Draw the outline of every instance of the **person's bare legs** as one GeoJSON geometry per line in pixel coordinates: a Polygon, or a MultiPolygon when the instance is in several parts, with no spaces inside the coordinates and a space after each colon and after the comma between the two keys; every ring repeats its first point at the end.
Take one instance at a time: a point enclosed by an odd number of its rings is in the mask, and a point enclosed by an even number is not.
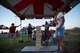
{"type": "Polygon", "coordinates": [[[29,35],[28,33],[27,40],[28,42],[29,40],[29,35]]]}
{"type": "Polygon", "coordinates": [[[9,40],[10,38],[9,44],[12,45],[13,44],[12,39],[13,36],[11,32],[9,35],[9,40]]]}
{"type": "Polygon", "coordinates": [[[60,49],[60,37],[57,37],[57,41],[58,49],[60,49]]]}
{"type": "Polygon", "coordinates": [[[31,33],[29,39],[31,43],[32,40],[32,35],[31,33]]]}
{"type": "Polygon", "coordinates": [[[13,42],[16,36],[15,34],[14,34],[11,40],[13,46],[13,42]]]}
{"type": "Polygon", "coordinates": [[[64,53],[63,42],[63,36],[60,37],[61,41],[60,40],[61,44],[60,42],[61,47],[61,53],[64,53]]]}
{"type": "Polygon", "coordinates": [[[57,38],[57,42],[58,48],[61,52],[62,53],[63,53],[63,37],[62,36],[58,36],[57,38]]]}

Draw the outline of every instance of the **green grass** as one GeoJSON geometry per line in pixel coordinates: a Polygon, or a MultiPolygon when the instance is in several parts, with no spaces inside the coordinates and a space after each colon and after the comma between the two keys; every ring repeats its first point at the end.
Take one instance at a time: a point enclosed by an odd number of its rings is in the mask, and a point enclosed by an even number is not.
{"type": "Polygon", "coordinates": [[[80,33],[70,33],[69,35],[65,35],[64,40],[63,44],[64,43],[63,45],[64,49],[64,51],[66,53],[80,53],[80,46],[79,48],[80,42],[80,33]]]}
{"type": "Polygon", "coordinates": [[[35,41],[29,42],[27,42],[27,37],[26,36],[22,37],[22,38],[24,42],[23,43],[19,43],[19,41],[20,37],[16,37],[13,42],[15,43],[11,46],[9,43],[9,38],[4,38],[0,39],[0,53],[15,53],[20,52],[21,49],[25,46],[31,46],[35,45],[35,41]]]}
{"type": "Polygon", "coordinates": [[[64,40],[65,41],[80,41],[80,33],[72,33],[68,35],[65,35],[64,40]]]}
{"type": "MultiPolygon", "coordinates": [[[[11,46],[9,43],[9,38],[4,38],[0,39],[0,53],[20,53],[20,50],[25,46],[35,46],[35,44],[36,46],[35,41],[29,42],[27,42],[27,36],[23,36],[22,38],[24,42],[23,43],[19,43],[19,41],[20,37],[16,37],[14,40],[14,44],[11,46]]],[[[71,34],[67,36],[67,34],[64,38],[64,41],[80,41],[80,32],[79,34],[75,34],[73,33],[71,34]],[[69,38],[70,38],[70,39],[69,40],[69,38]]],[[[52,42],[49,43],[52,44],[52,42]]]]}

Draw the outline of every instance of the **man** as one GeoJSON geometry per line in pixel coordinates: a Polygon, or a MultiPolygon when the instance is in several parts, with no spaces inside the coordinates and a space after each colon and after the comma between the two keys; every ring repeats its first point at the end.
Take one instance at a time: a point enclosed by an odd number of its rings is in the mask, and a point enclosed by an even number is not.
{"type": "Polygon", "coordinates": [[[51,13],[53,14],[56,21],[56,27],[57,35],[56,33],[57,37],[56,36],[58,48],[61,52],[62,53],[63,53],[63,47],[62,46],[63,42],[64,30],[64,24],[65,20],[64,17],[63,12],[58,12],[58,9],[54,7],[53,6],[51,13]]]}
{"type": "Polygon", "coordinates": [[[9,29],[9,31],[10,43],[13,44],[13,41],[16,35],[15,32],[16,31],[16,27],[19,27],[21,24],[17,26],[14,25],[14,23],[12,23],[9,29]]]}
{"type": "Polygon", "coordinates": [[[32,31],[33,29],[31,24],[29,22],[28,29],[28,40],[29,42],[32,41],[32,31]]]}

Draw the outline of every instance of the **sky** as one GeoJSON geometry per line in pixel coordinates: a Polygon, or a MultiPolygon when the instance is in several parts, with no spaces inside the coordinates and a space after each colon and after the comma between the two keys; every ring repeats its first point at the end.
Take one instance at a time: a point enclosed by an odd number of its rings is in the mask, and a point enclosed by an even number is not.
{"type": "MultiPolygon", "coordinates": [[[[65,24],[64,25],[66,29],[70,29],[76,27],[80,27],[80,2],[78,5],[73,8],[71,9],[73,10],[71,10],[67,13],[64,15],[65,19],[65,24]]],[[[11,23],[15,23],[15,25],[19,25],[20,24],[20,20],[19,17],[16,16],[13,12],[8,9],[3,7],[3,6],[0,5],[0,25],[2,25],[2,24],[6,26],[10,27],[11,23]]],[[[46,20],[47,21],[48,21],[49,23],[50,19],[24,19],[26,20],[22,20],[22,27],[28,26],[29,22],[30,23],[34,26],[40,26],[44,24],[46,20]]],[[[20,29],[20,28],[21,27],[17,28],[20,29]]]]}

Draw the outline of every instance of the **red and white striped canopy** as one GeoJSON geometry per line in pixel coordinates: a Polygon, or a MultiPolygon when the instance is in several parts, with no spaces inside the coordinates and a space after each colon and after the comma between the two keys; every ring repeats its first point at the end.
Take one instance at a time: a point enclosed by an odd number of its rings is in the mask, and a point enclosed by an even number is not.
{"type": "Polygon", "coordinates": [[[70,10],[70,6],[68,4],[71,2],[68,2],[66,3],[66,0],[64,1],[64,0],[3,0],[1,4],[5,6],[14,12],[16,15],[19,16],[21,20],[27,18],[27,19],[30,19],[35,17],[36,19],[40,19],[44,17],[44,18],[50,18],[52,15],[51,15],[51,10],[54,5],[56,7],[60,9],[60,11],[68,12],[70,10]],[[66,4],[65,3],[66,3],[66,4]],[[67,4],[68,3],[68,4],[67,4]]]}

